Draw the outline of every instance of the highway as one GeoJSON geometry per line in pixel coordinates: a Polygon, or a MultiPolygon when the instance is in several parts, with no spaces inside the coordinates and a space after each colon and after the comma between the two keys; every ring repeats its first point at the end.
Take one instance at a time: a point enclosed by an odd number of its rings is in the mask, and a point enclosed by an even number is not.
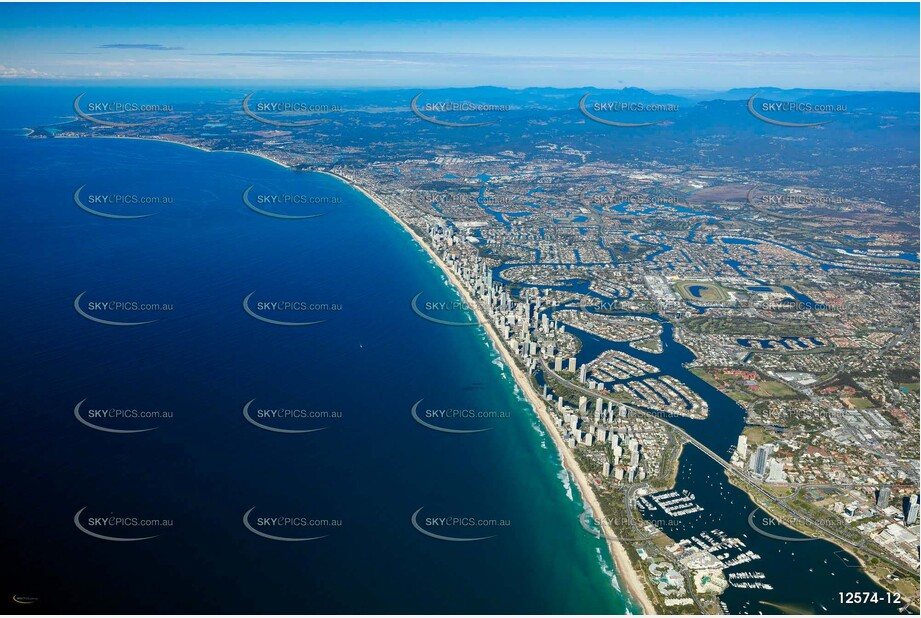
{"type": "Polygon", "coordinates": [[[551,376],[565,386],[588,396],[601,398],[616,405],[624,405],[633,412],[644,416],[667,427],[686,441],[694,446],[733,475],[740,479],[765,498],[798,519],[834,538],[865,553],[876,557],[890,565],[908,572],[912,572],[914,568],[901,564],[890,557],[873,551],[865,547],[863,542],[856,543],[800,513],[766,490],[754,479],[750,477],[741,470],[733,466],[716,453],[679,427],[660,417],[643,410],[601,395],[598,391],[591,390],[569,381],[553,371],[541,356],[539,361],[544,373],[551,376]]]}

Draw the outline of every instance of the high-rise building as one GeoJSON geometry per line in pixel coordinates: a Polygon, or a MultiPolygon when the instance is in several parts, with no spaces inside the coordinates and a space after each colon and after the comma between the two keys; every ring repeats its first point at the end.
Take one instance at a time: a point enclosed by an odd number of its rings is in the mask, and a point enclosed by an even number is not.
{"type": "Polygon", "coordinates": [[[773,459],[769,461],[766,483],[782,483],[786,481],[786,476],[783,470],[783,465],[779,460],[773,459]]]}
{"type": "Polygon", "coordinates": [[[747,437],[744,435],[740,435],[738,439],[736,451],[743,462],[747,455],[747,437]]]}
{"type": "Polygon", "coordinates": [[[583,384],[586,382],[587,372],[587,367],[584,363],[580,368],[579,373],[579,382],[583,384]]]}
{"type": "Polygon", "coordinates": [[[562,371],[563,363],[562,357],[558,356],[554,358],[554,372],[558,372],[562,371]]]}
{"type": "Polygon", "coordinates": [[[919,508],[919,497],[916,493],[910,497],[908,513],[905,520],[906,525],[910,526],[915,524],[917,520],[918,516],[919,508]]]}
{"type": "Polygon", "coordinates": [[[878,495],[877,504],[877,508],[884,509],[888,506],[891,495],[891,489],[887,486],[883,486],[880,490],[878,495]]]}
{"type": "Polygon", "coordinates": [[[571,356],[568,360],[568,366],[567,371],[573,373],[575,373],[577,368],[576,365],[576,358],[571,356]]]}
{"type": "Polygon", "coordinates": [[[759,476],[763,476],[767,467],[769,451],[769,447],[766,445],[760,445],[757,449],[753,456],[752,461],[751,468],[754,473],[759,476]]]}
{"type": "Polygon", "coordinates": [[[583,395],[584,396],[580,396],[579,401],[579,411],[584,413],[587,409],[587,397],[583,395]]]}

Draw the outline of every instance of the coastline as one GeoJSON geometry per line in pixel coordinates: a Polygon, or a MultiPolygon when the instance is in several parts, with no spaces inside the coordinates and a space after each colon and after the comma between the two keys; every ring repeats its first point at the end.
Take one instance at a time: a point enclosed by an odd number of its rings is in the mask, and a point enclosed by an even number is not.
{"type": "Polygon", "coordinates": [[[173,144],[188,147],[202,152],[213,153],[243,154],[253,156],[278,165],[286,169],[293,170],[293,167],[263,154],[255,152],[231,150],[213,150],[200,146],[176,140],[126,136],[106,136],[56,135],[54,139],[102,139],[125,140],[133,140],[146,142],[163,143],[173,144]]]}
{"type": "MultiPolygon", "coordinates": [[[[655,610],[642,585],[642,574],[634,570],[624,546],[610,540],[614,535],[606,521],[601,521],[604,515],[591,484],[565,445],[542,399],[533,387],[529,378],[518,366],[513,355],[509,352],[490,321],[486,319],[465,286],[417,233],[385,204],[385,200],[360,187],[356,181],[333,172],[310,170],[311,172],[331,176],[360,192],[388,214],[410,234],[417,243],[428,254],[469,306],[473,307],[478,320],[484,327],[493,345],[509,368],[516,383],[522,390],[541,422],[549,431],[566,470],[576,481],[584,502],[590,506],[599,516],[599,523],[608,541],[609,551],[615,563],[618,575],[625,585],[625,591],[646,613],[655,614],[655,610]]],[[[105,139],[129,139],[176,144],[205,152],[223,152],[255,156],[293,171],[296,167],[284,163],[262,153],[238,150],[213,150],[200,146],[170,139],[118,136],[59,136],[55,138],[95,137],[105,139]]],[[[821,538],[841,548],[858,560],[865,574],[883,588],[889,588],[869,570],[863,560],[849,547],[831,538],[804,533],[815,538],[821,538]]],[[[746,484],[736,484],[733,475],[727,474],[730,484],[744,491],[754,505],[764,509],[746,484]]],[[[678,448],[678,460],[683,449],[683,445],[678,448]]]]}
{"type": "MultiPolygon", "coordinates": [[[[310,170],[315,173],[333,177],[359,192],[380,208],[399,224],[430,257],[469,306],[473,308],[478,321],[483,326],[493,345],[510,371],[513,378],[553,440],[565,469],[574,479],[584,502],[591,508],[604,535],[612,558],[615,564],[616,574],[623,583],[630,598],[641,607],[645,615],[658,615],[655,607],[646,592],[639,574],[635,571],[624,546],[616,540],[617,536],[607,519],[589,480],[566,445],[539,395],[533,388],[529,379],[519,367],[490,322],[462,283],[453,272],[419,235],[379,198],[346,177],[329,171],[310,170]]],[[[290,170],[294,169],[290,166],[258,153],[245,151],[217,151],[175,140],[117,136],[98,136],[104,139],[123,139],[176,144],[210,153],[219,152],[252,155],[290,170]]]]}
{"type": "Polygon", "coordinates": [[[642,607],[644,614],[655,615],[656,611],[631,563],[624,547],[616,540],[616,535],[606,517],[588,479],[565,444],[544,403],[528,378],[520,368],[496,332],[494,326],[486,317],[467,289],[454,273],[415,231],[384,204],[383,200],[357,185],[353,180],[331,172],[319,171],[314,173],[325,174],[336,178],[360,192],[388,214],[412,236],[416,243],[420,245],[458,291],[467,305],[473,309],[478,321],[484,328],[492,343],[509,369],[516,383],[550,435],[560,455],[565,469],[575,480],[584,501],[592,509],[603,532],[616,567],[617,574],[624,583],[630,597],[642,607]]]}

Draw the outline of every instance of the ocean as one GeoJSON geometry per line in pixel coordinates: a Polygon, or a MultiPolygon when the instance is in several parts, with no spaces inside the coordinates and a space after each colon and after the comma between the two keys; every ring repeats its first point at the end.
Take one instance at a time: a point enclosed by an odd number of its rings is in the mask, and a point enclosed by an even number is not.
{"type": "Polygon", "coordinates": [[[0,94],[10,112],[0,123],[0,177],[5,191],[2,259],[4,368],[0,390],[8,426],[1,439],[6,483],[2,511],[7,596],[33,600],[31,607],[46,613],[637,613],[637,607],[621,593],[606,547],[578,523],[584,508],[553,447],[480,328],[446,326],[423,320],[409,306],[420,291],[428,301],[454,303],[458,296],[412,238],[369,199],[336,178],[291,171],[246,154],[208,153],[172,144],[128,140],[26,139],[21,128],[65,118],[78,88],[7,89],[0,94]],[[421,425],[410,412],[420,399],[417,412],[432,424],[478,433],[444,433],[421,425]],[[268,211],[311,219],[279,219],[254,212],[241,198],[250,187],[250,203],[268,211]],[[279,322],[319,322],[303,326],[279,326],[254,315],[279,322]],[[80,206],[101,213],[144,218],[116,219],[89,213],[80,206]],[[98,322],[150,322],[131,327],[98,322]]]}

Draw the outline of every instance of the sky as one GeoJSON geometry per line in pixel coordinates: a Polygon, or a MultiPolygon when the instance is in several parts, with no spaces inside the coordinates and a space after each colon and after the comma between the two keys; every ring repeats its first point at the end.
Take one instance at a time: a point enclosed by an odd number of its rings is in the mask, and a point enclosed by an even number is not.
{"type": "Polygon", "coordinates": [[[918,3],[586,4],[251,4],[247,3],[143,4],[0,4],[0,85],[30,80],[121,81],[185,80],[272,81],[307,87],[459,87],[463,86],[645,88],[655,90],[722,90],[735,87],[826,88],[853,90],[919,90],[919,7],[918,3]]]}

